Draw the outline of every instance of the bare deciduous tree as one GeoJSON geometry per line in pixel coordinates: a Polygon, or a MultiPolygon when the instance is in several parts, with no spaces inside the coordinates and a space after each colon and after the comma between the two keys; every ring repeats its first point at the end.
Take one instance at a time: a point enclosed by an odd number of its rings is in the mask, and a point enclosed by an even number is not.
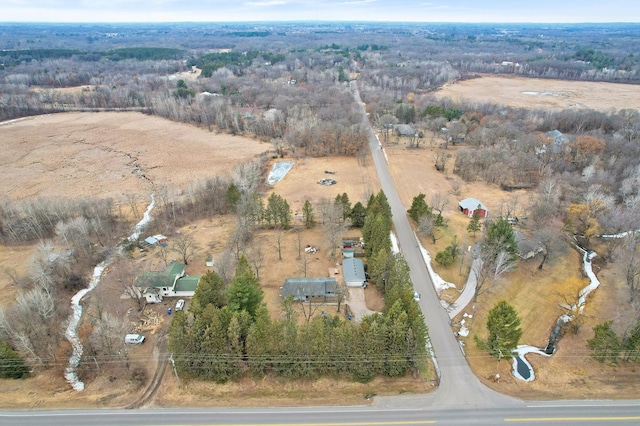
{"type": "Polygon", "coordinates": [[[200,248],[191,235],[187,234],[183,234],[178,237],[174,239],[173,243],[171,245],[171,249],[179,254],[182,258],[184,264],[187,265],[189,261],[200,249],[200,248]]]}

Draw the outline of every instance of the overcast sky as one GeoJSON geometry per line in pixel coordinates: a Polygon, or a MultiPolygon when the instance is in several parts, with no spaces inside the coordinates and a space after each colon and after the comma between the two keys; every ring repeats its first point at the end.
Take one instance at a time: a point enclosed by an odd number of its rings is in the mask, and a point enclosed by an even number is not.
{"type": "Polygon", "coordinates": [[[466,22],[640,22],[640,0],[531,0],[526,2],[518,0],[450,0],[443,1],[399,0],[143,0],[0,0],[0,21],[7,22],[170,22],[193,21],[217,22],[222,21],[280,21],[303,20],[349,21],[466,22]]]}

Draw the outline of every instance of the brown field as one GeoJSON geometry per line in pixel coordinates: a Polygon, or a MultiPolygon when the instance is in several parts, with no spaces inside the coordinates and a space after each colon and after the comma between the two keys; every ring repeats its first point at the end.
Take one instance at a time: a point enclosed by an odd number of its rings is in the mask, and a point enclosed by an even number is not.
{"type": "Polygon", "coordinates": [[[635,109],[640,109],[640,85],[621,84],[600,82],[588,82],[512,77],[483,76],[479,78],[470,79],[447,85],[433,94],[438,97],[448,97],[456,101],[475,102],[499,104],[520,108],[541,109],[590,109],[602,111],[608,111],[628,108],[635,109]]]}
{"type": "Polygon", "coordinates": [[[0,144],[3,149],[0,158],[0,192],[11,199],[38,197],[111,197],[118,201],[132,194],[147,198],[151,191],[150,185],[135,172],[134,159],[148,180],[157,185],[167,185],[173,189],[183,189],[194,182],[215,176],[229,173],[236,165],[270,149],[270,145],[250,138],[213,133],[201,128],[135,112],[103,112],[99,113],[69,113],[38,116],[0,125],[0,144]]]}

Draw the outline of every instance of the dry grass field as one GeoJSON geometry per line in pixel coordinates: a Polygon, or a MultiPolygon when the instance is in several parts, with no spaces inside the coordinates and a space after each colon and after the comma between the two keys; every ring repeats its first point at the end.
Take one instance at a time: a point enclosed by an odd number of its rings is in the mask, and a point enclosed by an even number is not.
{"type": "Polygon", "coordinates": [[[0,155],[0,192],[12,200],[34,197],[110,197],[118,201],[125,200],[131,195],[147,200],[151,191],[147,181],[142,180],[135,171],[136,163],[150,181],[157,185],[166,185],[173,189],[184,189],[194,182],[218,175],[228,174],[236,165],[270,149],[270,145],[250,138],[213,133],[201,128],[135,112],[104,112],[100,113],[68,113],[38,116],[0,125],[0,145],[3,149],[0,155]]]}
{"type": "Polygon", "coordinates": [[[433,94],[438,97],[449,97],[455,101],[476,102],[499,104],[520,108],[541,109],[590,109],[602,111],[618,110],[625,108],[640,109],[640,86],[634,85],[599,82],[588,82],[496,76],[485,75],[478,78],[470,79],[447,85],[433,94]]]}

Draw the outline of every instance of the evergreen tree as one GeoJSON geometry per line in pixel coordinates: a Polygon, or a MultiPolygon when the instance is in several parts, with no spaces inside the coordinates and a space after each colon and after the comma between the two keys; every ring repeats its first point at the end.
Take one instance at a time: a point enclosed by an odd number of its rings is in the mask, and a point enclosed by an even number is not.
{"type": "Polygon", "coordinates": [[[304,204],[302,210],[304,218],[304,227],[307,229],[313,228],[316,224],[315,217],[313,209],[313,207],[308,199],[306,199],[304,204]]]}
{"type": "Polygon", "coordinates": [[[262,302],[264,294],[260,287],[258,282],[252,269],[245,257],[241,256],[236,269],[234,278],[226,291],[226,297],[228,301],[228,306],[231,311],[240,311],[245,310],[253,319],[258,308],[262,302]]]}
{"type": "Polygon", "coordinates": [[[371,281],[375,282],[376,289],[383,295],[385,294],[391,271],[394,258],[388,250],[381,249],[369,258],[368,269],[371,281]]]}
{"type": "Polygon", "coordinates": [[[279,195],[272,193],[267,200],[267,205],[264,211],[264,220],[267,226],[275,228],[278,227],[285,229],[290,228],[291,214],[290,207],[287,201],[279,195]]]}
{"type": "Polygon", "coordinates": [[[357,202],[353,207],[350,213],[351,222],[353,227],[360,228],[364,226],[366,215],[366,210],[361,202],[357,202]]]}
{"type": "Polygon", "coordinates": [[[22,357],[16,352],[4,341],[0,341],[0,378],[19,379],[29,375],[29,369],[22,357]]]}
{"type": "Polygon", "coordinates": [[[494,221],[489,225],[483,245],[487,248],[491,249],[492,252],[497,253],[504,251],[508,253],[509,255],[514,256],[518,253],[518,248],[513,230],[511,225],[506,219],[499,219],[494,221]]]}
{"type": "Polygon", "coordinates": [[[221,308],[226,305],[225,290],[225,284],[221,277],[215,272],[209,271],[202,276],[194,294],[190,307],[190,311],[195,314],[199,313],[203,309],[209,304],[211,304],[217,308],[221,308]]]}
{"type": "Polygon", "coordinates": [[[231,183],[227,190],[226,197],[227,207],[228,211],[232,212],[236,212],[236,208],[241,198],[241,194],[239,190],[235,184],[231,183]]]}
{"type": "Polygon", "coordinates": [[[504,300],[497,303],[489,312],[487,321],[488,337],[486,344],[486,348],[491,355],[500,359],[504,358],[510,360],[513,356],[513,352],[517,347],[520,338],[522,334],[522,330],[520,327],[521,322],[514,308],[504,300]]]}
{"type": "Polygon", "coordinates": [[[480,217],[478,211],[479,210],[476,210],[470,219],[470,221],[467,227],[467,232],[472,233],[475,238],[476,232],[480,232],[481,228],[480,217]]]}
{"type": "Polygon", "coordinates": [[[338,195],[335,200],[335,204],[340,206],[342,210],[342,220],[345,221],[350,217],[351,209],[352,209],[351,204],[351,203],[347,194],[343,193],[342,195],[338,195]]]}
{"type": "Polygon", "coordinates": [[[625,360],[632,362],[636,362],[640,361],[640,322],[638,322],[632,330],[628,337],[627,336],[624,340],[625,360]]]}
{"type": "Polygon", "coordinates": [[[593,358],[600,362],[608,361],[615,364],[619,359],[622,346],[621,340],[617,335],[612,326],[612,321],[608,321],[597,325],[593,328],[594,336],[592,339],[587,340],[587,344],[593,358]]]}
{"type": "Polygon", "coordinates": [[[426,195],[421,193],[413,198],[411,208],[407,211],[410,217],[417,223],[421,217],[427,215],[432,216],[432,210],[427,204],[425,200],[426,195]]]}
{"type": "Polygon", "coordinates": [[[261,375],[267,373],[270,367],[269,356],[274,356],[273,345],[275,338],[272,333],[271,320],[266,306],[262,305],[257,310],[254,320],[248,331],[246,342],[246,351],[248,366],[251,373],[257,375],[261,375]]]}

